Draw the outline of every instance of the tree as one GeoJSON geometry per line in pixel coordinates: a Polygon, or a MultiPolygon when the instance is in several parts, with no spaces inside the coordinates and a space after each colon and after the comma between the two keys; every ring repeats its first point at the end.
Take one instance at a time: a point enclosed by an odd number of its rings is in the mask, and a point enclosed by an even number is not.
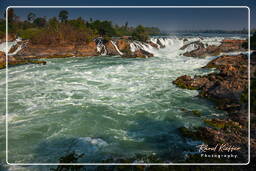
{"type": "Polygon", "coordinates": [[[132,34],[132,38],[139,41],[144,41],[144,42],[148,40],[149,36],[148,31],[147,33],[146,28],[141,25],[140,25],[136,27],[132,34]]]}
{"type": "Polygon", "coordinates": [[[128,26],[128,22],[125,22],[125,27],[127,30],[128,26]]]}
{"type": "Polygon", "coordinates": [[[65,21],[65,24],[68,18],[68,13],[69,15],[68,11],[64,10],[62,10],[61,12],[60,10],[59,16],[59,20],[64,23],[65,21]]]}
{"type": "Polygon", "coordinates": [[[46,20],[45,18],[39,17],[35,19],[33,23],[37,26],[40,27],[44,27],[45,26],[47,21],[46,20]]]}
{"type": "Polygon", "coordinates": [[[31,22],[35,22],[34,21],[36,17],[36,15],[34,13],[30,12],[27,17],[27,20],[31,22]]]}

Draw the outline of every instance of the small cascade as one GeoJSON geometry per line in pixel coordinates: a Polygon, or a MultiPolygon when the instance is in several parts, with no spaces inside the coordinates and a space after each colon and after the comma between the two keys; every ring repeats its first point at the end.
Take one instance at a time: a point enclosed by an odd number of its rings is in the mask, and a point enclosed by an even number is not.
{"type": "Polygon", "coordinates": [[[136,52],[135,51],[140,49],[148,52],[154,54],[156,53],[157,49],[151,46],[150,44],[137,41],[134,41],[130,43],[130,49],[132,52],[136,52]]]}
{"type": "Polygon", "coordinates": [[[160,48],[160,46],[157,42],[157,39],[155,38],[151,38],[150,41],[157,45],[157,48],[160,48]]]}
{"type": "Polygon", "coordinates": [[[95,40],[97,47],[97,52],[100,53],[101,56],[106,56],[107,54],[107,50],[103,42],[103,39],[101,38],[96,38],[95,40]]]}
{"type": "Polygon", "coordinates": [[[117,43],[111,40],[111,42],[117,51],[120,55],[124,55],[123,54],[118,48],[116,44],[117,43]]]}
{"type": "Polygon", "coordinates": [[[8,55],[15,55],[16,54],[22,49],[23,45],[21,43],[16,50],[12,53],[8,53],[8,55]]]}
{"type": "MultiPolygon", "coordinates": [[[[16,46],[19,41],[20,43],[21,39],[19,38],[18,37],[15,41],[11,42],[7,42],[7,51],[6,48],[6,42],[1,43],[0,46],[0,51],[4,52],[5,53],[10,51],[12,47],[16,46]]],[[[12,53],[8,54],[9,55],[14,55],[19,51],[22,49],[22,44],[20,44],[16,50],[12,53]]]]}

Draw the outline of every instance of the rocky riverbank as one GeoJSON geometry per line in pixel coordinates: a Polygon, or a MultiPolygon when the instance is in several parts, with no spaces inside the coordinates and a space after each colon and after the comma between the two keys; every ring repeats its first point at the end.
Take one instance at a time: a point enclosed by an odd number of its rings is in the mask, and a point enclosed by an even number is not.
{"type": "Polygon", "coordinates": [[[187,47],[191,47],[192,49],[192,50],[183,54],[184,56],[193,57],[199,57],[213,56],[217,56],[221,54],[221,53],[225,53],[237,51],[246,51],[246,49],[244,49],[242,45],[247,41],[245,40],[231,40],[227,39],[226,41],[225,39],[219,44],[208,44],[207,41],[204,45],[201,41],[195,41],[184,45],[181,49],[186,49],[187,47]]]}
{"type": "MultiPolygon", "coordinates": [[[[69,43],[61,42],[58,44],[36,44],[29,40],[20,40],[16,38],[16,40],[14,35],[10,36],[10,42],[16,42],[9,49],[9,62],[10,66],[13,65],[31,63],[46,63],[42,61],[37,61],[33,59],[52,58],[82,57],[100,56],[98,57],[106,56],[110,56],[117,55],[126,58],[146,58],[155,56],[153,52],[165,47],[174,46],[173,40],[163,37],[156,38],[152,38],[146,42],[142,42],[130,39],[129,37],[113,38],[109,40],[106,40],[100,37],[93,40],[89,42],[79,42],[69,43]]],[[[207,42],[205,39],[201,38],[199,40],[193,41],[189,40],[185,38],[181,38],[180,41],[183,45],[180,50],[184,56],[197,57],[202,57],[211,55],[217,55],[221,53],[242,51],[246,50],[242,46],[245,40],[228,39],[224,39],[217,44],[212,43],[220,40],[212,40],[212,42],[207,42]]],[[[5,54],[2,53],[0,57],[0,68],[5,68],[5,54]]],[[[6,47],[2,41],[2,48],[6,47]]]]}
{"type": "MultiPolygon", "coordinates": [[[[226,143],[242,147],[238,154],[239,156],[239,162],[247,162],[248,152],[248,79],[248,59],[247,55],[227,55],[221,56],[209,62],[204,68],[216,68],[218,72],[202,76],[196,76],[192,77],[185,75],[178,77],[173,83],[182,88],[188,89],[199,90],[199,96],[213,101],[217,106],[217,108],[227,111],[227,116],[222,119],[215,118],[207,119],[203,122],[208,126],[190,129],[184,127],[180,128],[180,132],[186,137],[196,140],[200,140],[207,144],[214,145],[222,143],[226,143]]],[[[256,139],[255,132],[256,128],[255,119],[255,112],[251,110],[251,158],[255,159],[256,143],[256,139]]],[[[256,54],[255,52],[251,54],[251,79],[255,81],[256,58],[256,54]]]]}

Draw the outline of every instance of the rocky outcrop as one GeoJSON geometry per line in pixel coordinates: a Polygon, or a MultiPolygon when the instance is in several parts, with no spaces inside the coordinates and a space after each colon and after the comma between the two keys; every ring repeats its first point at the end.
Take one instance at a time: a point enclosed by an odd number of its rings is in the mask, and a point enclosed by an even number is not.
{"type": "MultiPolygon", "coordinates": [[[[123,57],[135,58],[138,57],[151,57],[154,55],[142,49],[138,49],[134,52],[131,51],[130,46],[131,41],[129,40],[123,39],[119,39],[115,41],[109,40],[110,41],[106,41],[99,39],[96,40],[88,43],[70,44],[49,45],[45,45],[33,44],[30,42],[23,42],[23,48],[14,56],[19,57],[20,57],[28,59],[45,58],[56,58],[73,57],[77,56],[81,57],[94,56],[99,56],[103,54],[106,55],[120,55],[123,57]]],[[[19,45],[18,44],[11,48],[11,51],[15,51],[19,45]]]]}
{"type": "Polygon", "coordinates": [[[163,44],[162,43],[160,40],[161,39],[157,39],[157,42],[156,43],[161,47],[159,48],[164,48],[166,46],[163,44]]]}
{"type": "Polygon", "coordinates": [[[98,55],[96,47],[97,46],[95,42],[88,42],[90,43],[85,43],[76,45],[74,48],[75,52],[75,56],[96,56],[98,55]]]}
{"type": "MultiPolygon", "coordinates": [[[[182,50],[183,50],[187,48],[192,45],[197,48],[204,48],[204,44],[199,41],[196,41],[186,44],[179,49],[182,50]]],[[[185,42],[189,40],[185,39],[183,41],[185,42]]]]}
{"type": "Polygon", "coordinates": [[[120,51],[125,51],[129,49],[130,47],[128,41],[124,39],[120,39],[116,41],[118,42],[116,44],[120,51]]]}
{"type": "Polygon", "coordinates": [[[17,57],[21,57],[30,59],[33,58],[61,58],[65,57],[82,56],[94,56],[98,55],[96,48],[96,44],[95,42],[76,44],[69,44],[49,45],[43,45],[33,44],[29,42],[16,54],[17,57]]]}
{"type": "Polygon", "coordinates": [[[116,48],[111,41],[108,41],[105,45],[105,46],[107,50],[107,55],[111,55],[109,56],[114,55],[120,55],[116,48]]]}
{"type": "Polygon", "coordinates": [[[245,41],[246,40],[223,40],[219,46],[213,45],[205,45],[201,43],[198,41],[192,42],[182,47],[181,50],[192,44],[193,44],[198,47],[196,49],[189,52],[186,52],[182,55],[186,56],[191,57],[198,57],[215,56],[220,55],[221,53],[234,52],[239,51],[243,51],[247,50],[243,48],[242,45],[245,41]]]}
{"type": "MultiPolygon", "coordinates": [[[[8,65],[9,67],[17,65],[30,64],[46,64],[46,62],[45,61],[31,60],[21,58],[17,58],[13,56],[10,56],[9,54],[8,59],[8,65]]],[[[2,69],[6,67],[6,56],[4,52],[0,52],[0,69],[2,69]]]]}
{"type": "Polygon", "coordinates": [[[124,56],[124,57],[131,58],[144,58],[153,57],[153,54],[150,53],[142,49],[139,49],[134,52],[125,53],[124,56]]]}
{"type": "Polygon", "coordinates": [[[6,59],[5,53],[0,51],[0,69],[5,68],[5,57],[6,59]]]}
{"type": "MultiPolygon", "coordinates": [[[[196,140],[200,140],[209,145],[214,145],[222,143],[239,146],[242,149],[238,151],[239,161],[247,161],[248,139],[248,97],[247,93],[248,83],[248,57],[245,55],[237,55],[233,56],[229,55],[224,55],[209,62],[204,68],[215,68],[219,70],[219,73],[213,73],[203,76],[196,76],[193,78],[189,76],[182,76],[176,79],[173,83],[182,88],[195,89],[199,90],[199,97],[205,97],[215,102],[218,108],[227,111],[225,119],[212,118],[203,120],[206,126],[202,127],[189,128],[181,127],[179,130],[183,136],[196,140]]],[[[251,155],[255,159],[256,141],[256,137],[255,130],[256,126],[253,121],[251,128],[251,150],[255,152],[251,155]]],[[[256,118],[255,112],[251,109],[251,120],[256,118]]],[[[251,56],[252,61],[256,58],[256,53],[252,53],[251,56]]],[[[254,62],[252,62],[251,67],[254,71],[256,67],[254,62]]],[[[252,79],[255,80],[255,75],[252,75],[252,79]]],[[[255,103],[251,102],[252,106],[255,103]]]]}
{"type": "Polygon", "coordinates": [[[218,103],[220,109],[224,109],[235,108],[240,106],[240,97],[243,92],[247,87],[248,81],[248,70],[247,66],[248,61],[246,55],[236,55],[234,56],[226,55],[215,59],[208,63],[204,68],[217,68],[219,71],[219,73],[213,73],[203,76],[195,76],[194,78],[185,75],[177,78],[173,83],[182,88],[191,89],[195,89],[200,90],[200,96],[209,98],[213,100],[218,103]]]}
{"type": "Polygon", "coordinates": [[[208,79],[208,78],[200,76],[196,76],[193,78],[190,76],[184,75],[177,78],[177,79],[173,81],[173,83],[182,88],[193,90],[197,90],[204,86],[209,80],[208,79]]]}

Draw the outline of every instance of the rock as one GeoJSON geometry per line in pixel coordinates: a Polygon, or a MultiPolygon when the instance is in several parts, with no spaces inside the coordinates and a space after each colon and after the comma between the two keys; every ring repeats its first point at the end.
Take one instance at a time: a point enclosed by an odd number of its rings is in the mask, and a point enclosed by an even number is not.
{"type": "Polygon", "coordinates": [[[213,119],[205,119],[204,122],[214,128],[221,129],[227,129],[238,128],[242,128],[242,126],[237,122],[235,122],[231,120],[224,120],[215,118],[213,119]]]}
{"type": "MultiPolygon", "coordinates": [[[[30,64],[41,64],[45,65],[46,63],[45,61],[31,60],[24,59],[19,57],[9,56],[8,57],[8,65],[9,67],[17,65],[30,64]]],[[[6,57],[4,52],[0,52],[0,69],[2,69],[6,67],[6,57]]]]}
{"type": "Polygon", "coordinates": [[[97,54],[96,42],[93,41],[93,42],[86,43],[77,45],[75,48],[75,56],[82,56],[80,57],[89,56],[96,56],[97,54]]]}
{"type": "Polygon", "coordinates": [[[240,54],[242,55],[233,55],[235,56],[229,55],[224,55],[220,57],[216,58],[208,63],[204,68],[214,68],[221,69],[221,67],[230,65],[228,66],[238,67],[244,65],[247,67],[248,62],[247,57],[248,56],[244,55],[240,54]]]}
{"type": "Polygon", "coordinates": [[[67,57],[82,56],[80,57],[87,56],[94,56],[98,55],[96,48],[96,43],[94,42],[88,42],[90,43],[70,44],[48,45],[42,45],[29,43],[15,55],[17,56],[21,56],[21,57],[30,59],[33,58],[62,58],[67,57]]]}
{"type": "Polygon", "coordinates": [[[107,50],[107,55],[120,55],[118,51],[117,51],[115,47],[111,42],[112,41],[108,41],[105,45],[105,46],[107,50]]]}
{"type": "Polygon", "coordinates": [[[153,54],[150,53],[144,50],[140,49],[138,50],[137,50],[134,52],[129,52],[124,54],[123,57],[132,58],[144,58],[153,57],[153,54]]]}
{"type": "Polygon", "coordinates": [[[6,66],[5,61],[6,58],[5,53],[0,51],[0,69],[5,68],[5,64],[6,66]]]}
{"type": "Polygon", "coordinates": [[[192,57],[201,57],[212,56],[216,56],[220,54],[221,53],[230,52],[241,51],[245,51],[245,50],[242,46],[242,44],[246,41],[244,40],[223,40],[219,46],[213,45],[205,46],[200,43],[200,41],[198,44],[198,41],[194,42],[191,43],[182,47],[181,49],[185,49],[188,45],[193,44],[193,43],[198,46],[198,48],[192,51],[184,53],[183,55],[185,56],[192,57]]]}
{"type": "MultiPolygon", "coordinates": [[[[203,43],[202,43],[199,41],[196,41],[186,44],[179,49],[182,50],[183,50],[192,45],[196,46],[198,50],[198,48],[203,48],[204,47],[203,43]]],[[[187,38],[186,41],[188,41],[187,38]]],[[[185,43],[185,40],[184,41],[185,43]]]]}
{"type": "Polygon", "coordinates": [[[238,55],[234,56],[224,55],[209,62],[204,68],[215,68],[219,69],[220,73],[212,73],[207,75],[201,76],[196,76],[193,78],[186,75],[178,77],[173,83],[182,88],[191,89],[196,89],[200,91],[199,96],[208,98],[212,100],[217,104],[219,109],[232,110],[236,109],[241,107],[240,102],[241,96],[247,87],[248,81],[248,76],[247,59],[245,55],[238,55]]]}
{"type": "Polygon", "coordinates": [[[123,39],[118,39],[120,40],[117,40],[116,44],[119,50],[121,51],[128,50],[129,49],[129,45],[128,41],[123,39]]]}
{"type": "Polygon", "coordinates": [[[201,88],[203,86],[208,82],[208,79],[205,77],[196,76],[195,78],[189,77],[191,76],[184,75],[177,78],[177,79],[172,82],[178,86],[178,87],[192,90],[196,90],[201,88]]]}
{"type": "Polygon", "coordinates": [[[192,114],[196,116],[201,116],[202,114],[202,112],[197,110],[192,110],[192,114]]]}
{"type": "Polygon", "coordinates": [[[17,44],[11,47],[11,48],[8,53],[11,54],[9,53],[14,53],[18,48],[24,44],[24,42],[20,41],[18,42],[17,43],[17,44]]]}
{"type": "Polygon", "coordinates": [[[147,43],[153,47],[158,49],[160,46],[157,44],[150,41],[150,42],[147,43]]]}
{"type": "Polygon", "coordinates": [[[165,44],[164,46],[158,38],[156,43],[161,47],[159,48],[164,48],[165,46],[165,44]]]}
{"type": "Polygon", "coordinates": [[[187,52],[183,54],[184,56],[193,57],[199,57],[214,56],[218,56],[216,55],[220,54],[220,52],[217,46],[213,45],[211,45],[206,47],[200,46],[198,46],[200,47],[196,49],[189,52],[187,52]]]}
{"type": "Polygon", "coordinates": [[[245,51],[245,50],[242,46],[242,44],[246,42],[246,40],[223,40],[220,46],[219,47],[221,52],[225,52],[240,51],[245,51]]]}

